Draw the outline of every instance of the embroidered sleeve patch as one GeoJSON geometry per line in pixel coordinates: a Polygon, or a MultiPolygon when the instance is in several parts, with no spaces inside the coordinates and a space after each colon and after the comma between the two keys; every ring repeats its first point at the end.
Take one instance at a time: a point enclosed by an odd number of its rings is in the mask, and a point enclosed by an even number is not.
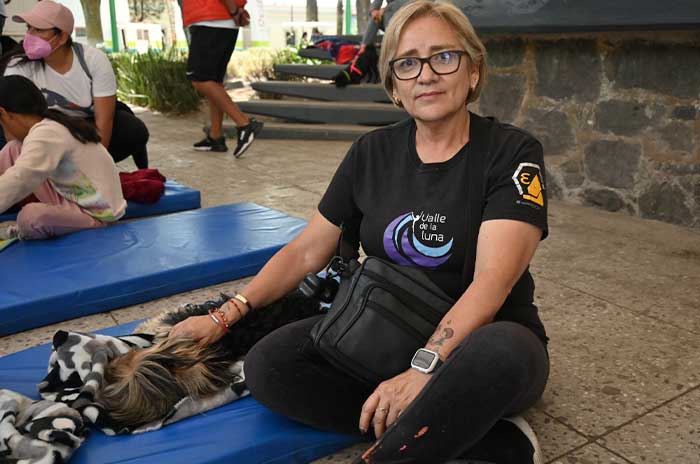
{"type": "Polygon", "coordinates": [[[513,174],[512,178],[521,198],[540,206],[544,206],[544,192],[545,188],[539,165],[532,163],[520,163],[518,167],[513,174]]]}

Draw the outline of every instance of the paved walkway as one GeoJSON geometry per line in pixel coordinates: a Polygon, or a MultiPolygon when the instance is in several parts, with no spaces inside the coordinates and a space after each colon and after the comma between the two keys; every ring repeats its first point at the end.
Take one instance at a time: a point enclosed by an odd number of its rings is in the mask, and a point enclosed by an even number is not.
{"type": "MultiPolygon", "coordinates": [[[[695,464],[700,460],[700,233],[675,226],[553,201],[550,210],[550,237],[542,243],[532,266],[537,285],[537,302],[550,337],[552,369],[549,385],[541,401],[527,416],[539,436],[547,463],[654,463],[695,464]]],[[[203,207],[248,200],[307,219],[311,215],[331,176],[350,144],[342,142],[298,142],[258,140],[242,158],[236,161],[230,154],[206,154],[190,151],[190,145],[201,137],[201,117],[169,118],[145,112],[141,114],[151,130],[151,164],[169,177],[203,191],[203,207]]],[[[185,302],[198,301],[242,286],[242,281],[223,284],[135,306],[0,338],[0,355],[48,342],[57,327],[78,330],[94,330],[155,314],[185,302]]],[[[326,463],[346,463],[360,451],[356,447],[318,461],[326,463]]],[[[122,163],[125,170],[135,169],[130,162],[122,163]]]]}

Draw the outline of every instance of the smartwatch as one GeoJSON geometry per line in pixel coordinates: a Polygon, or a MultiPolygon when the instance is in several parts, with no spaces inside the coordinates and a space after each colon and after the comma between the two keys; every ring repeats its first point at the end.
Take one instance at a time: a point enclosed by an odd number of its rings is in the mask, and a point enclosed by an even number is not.
{"type": "Polygon", "coordinates": [[[439,368],[443,363],[440,359],[438,353],[424,348],[420,348],[415,353],[411,361],[411,367],[423,373],[430,374],[439,368]]]}

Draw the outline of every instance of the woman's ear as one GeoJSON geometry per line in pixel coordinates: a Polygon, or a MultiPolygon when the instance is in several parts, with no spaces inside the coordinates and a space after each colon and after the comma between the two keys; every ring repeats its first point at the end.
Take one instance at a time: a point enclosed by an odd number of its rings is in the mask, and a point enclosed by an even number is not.
{"type": "Polygon", "coordinates": [[[479,63],[470,63],[469,68],[469,85],[472,90],[476,88],[480,80],[479,63]]]}
{"type": "Polygon", "coordinates": [[[56,47],[57,49],[67,43],[68,39],[70,38],[70,34],[66,33],[68,32],[61,31],[60,33],[55,36],[58,37],[56,47]]]}
{"type": "Polygon", "coordinates": [[[2,107],[0,107],[0,126],[4,130],[5,138],[9,141],[17,139],[17,137],[11,130],[11,126],[10,124],[13,118],[12,114],[6,110],[2,107]]]}

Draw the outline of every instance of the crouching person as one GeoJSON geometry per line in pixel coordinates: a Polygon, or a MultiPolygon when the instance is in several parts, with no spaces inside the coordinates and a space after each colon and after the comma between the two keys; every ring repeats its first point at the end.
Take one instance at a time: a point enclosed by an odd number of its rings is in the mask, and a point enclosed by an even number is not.
{"type": "Polygon", "coordinates": [[[5,132],[15,138],[0,151],[0,214],[33,193],[40,202],[26,204],[20,211],[16,223],[0,224],[0,240],[18,237],[22,239],[40,239],[62,235],[85,229],[102,227],[119,219],[125,213],[126,203],[123,197],[117,169],[110,155],[101,143],[96,128],[86,121],[49,109],[42,93],[29,79],[19,76],[0,77],[0,122],[5,132]]]}

